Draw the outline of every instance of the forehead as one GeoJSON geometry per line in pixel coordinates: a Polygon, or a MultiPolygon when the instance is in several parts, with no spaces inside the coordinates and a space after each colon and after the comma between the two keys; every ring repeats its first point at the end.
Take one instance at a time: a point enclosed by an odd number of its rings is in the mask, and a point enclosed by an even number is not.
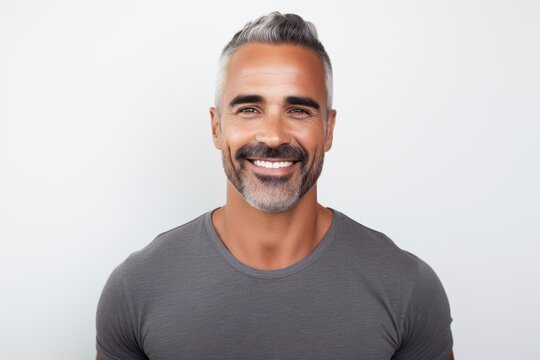
{"type": "Polygon", "coordinates": [[[271,97],[276,96],[280,97],[301,95],[314,97],[323,102],[326,95],[324,67],[321,61],[314,51],[303,47],[289,44],[279,45],[259,43],[253,43],[242,46],[232,56],[227,67],[225,82],[223,90],[223,100],[225,101],[239,95],[256,94],[265,97],[271,97]]]}

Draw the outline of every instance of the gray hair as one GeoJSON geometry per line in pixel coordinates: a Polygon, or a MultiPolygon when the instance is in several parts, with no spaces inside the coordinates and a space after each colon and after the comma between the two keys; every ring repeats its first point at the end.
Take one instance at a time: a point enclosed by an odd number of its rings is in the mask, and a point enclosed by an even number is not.
{"type": "Polygon", "coordinates": [[[215,106],[219,113],[221,113],[221,106],[222,94],[226,76],[226,70],[230,60],[235,51],[240,47],[248,43],[259,42],[274,44],[293,44],[305,47],[314,51],[322,61],[325,73],[325,81],[327,93],[327,110],[330,111],[332,107],[333,81],[332,68],[330,59],[321,42],[319,41],[316,28],[311,22],[305,21],[299,16],[295,14],[285,14],[275,11],[246,24],[243,29],[236,33],[232,39],[225,47],[221,53],[216,84],[215,101],[215,106]]]}

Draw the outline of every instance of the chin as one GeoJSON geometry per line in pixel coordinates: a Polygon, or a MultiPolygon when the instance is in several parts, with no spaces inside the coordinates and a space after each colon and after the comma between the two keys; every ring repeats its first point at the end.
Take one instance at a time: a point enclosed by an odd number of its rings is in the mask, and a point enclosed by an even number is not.
{"type": "Polygon", "coordinates": [[[278,213],[287,211],[294,207],[298,204],[298,200],[277,203],[273,202],[272,203],[268,203],[257,201],[253,201],[253,199],[244,199],[253,207],[263,212],[270,213],[278,213]]]}

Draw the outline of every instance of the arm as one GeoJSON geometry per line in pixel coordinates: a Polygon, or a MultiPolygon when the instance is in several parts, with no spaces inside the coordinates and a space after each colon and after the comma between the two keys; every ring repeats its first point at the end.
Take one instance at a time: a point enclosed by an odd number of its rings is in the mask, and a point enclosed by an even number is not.
{"type": "Polygon", "coordinates": [[[415,283],[412,287],[412,291],[404,319],[402,330],[402,341],[399,348],[394,355],[393,360],[437,359],[454,360],[452,349],[453,341],[450,327],[452,320],[448,300],[442,284],[433,270],[424,262],[418,259],[418,268],[415,283]]]}
{"type": "Polygon", "coordinates": [[[129,281],[129,273],[123,264],[114,270],[107,281],[99,300],[96,316],[96,347],[97,353],[96,360],[113,359],[132,359],[149,360],[140,347],[137,335],[137,318],[130,295],[126,290],[127,286],[124,284],[129,281]]]}

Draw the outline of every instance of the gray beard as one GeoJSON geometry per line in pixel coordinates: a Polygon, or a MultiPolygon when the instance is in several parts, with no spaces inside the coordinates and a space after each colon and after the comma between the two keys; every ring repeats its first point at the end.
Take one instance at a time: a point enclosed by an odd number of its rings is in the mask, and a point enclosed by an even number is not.
{"type": "Polygon", "coordinates": [[[230,159],[225,156],[222,159],[226,176],[233,187],[243,199],[253,207],[263,212],[274,213],[283,212],[295,207],[303,197],[316,183],[320,175],[324,161],[324,152],[323,152],[319,163],[314,165],[313,171],[304,172],[304,163],[302,167],[301,181],[291,186],[287,186],[293,175],[277,176],[267,176],[254,174],[259,183],[255,183],[247,178],[244,166],[239,170],[235,168],[230,159]],[[228,172],[227,168],[231,169],[233,173],[228,172]],[[284,197],[283,192],[288,192],[284,197]]]}

